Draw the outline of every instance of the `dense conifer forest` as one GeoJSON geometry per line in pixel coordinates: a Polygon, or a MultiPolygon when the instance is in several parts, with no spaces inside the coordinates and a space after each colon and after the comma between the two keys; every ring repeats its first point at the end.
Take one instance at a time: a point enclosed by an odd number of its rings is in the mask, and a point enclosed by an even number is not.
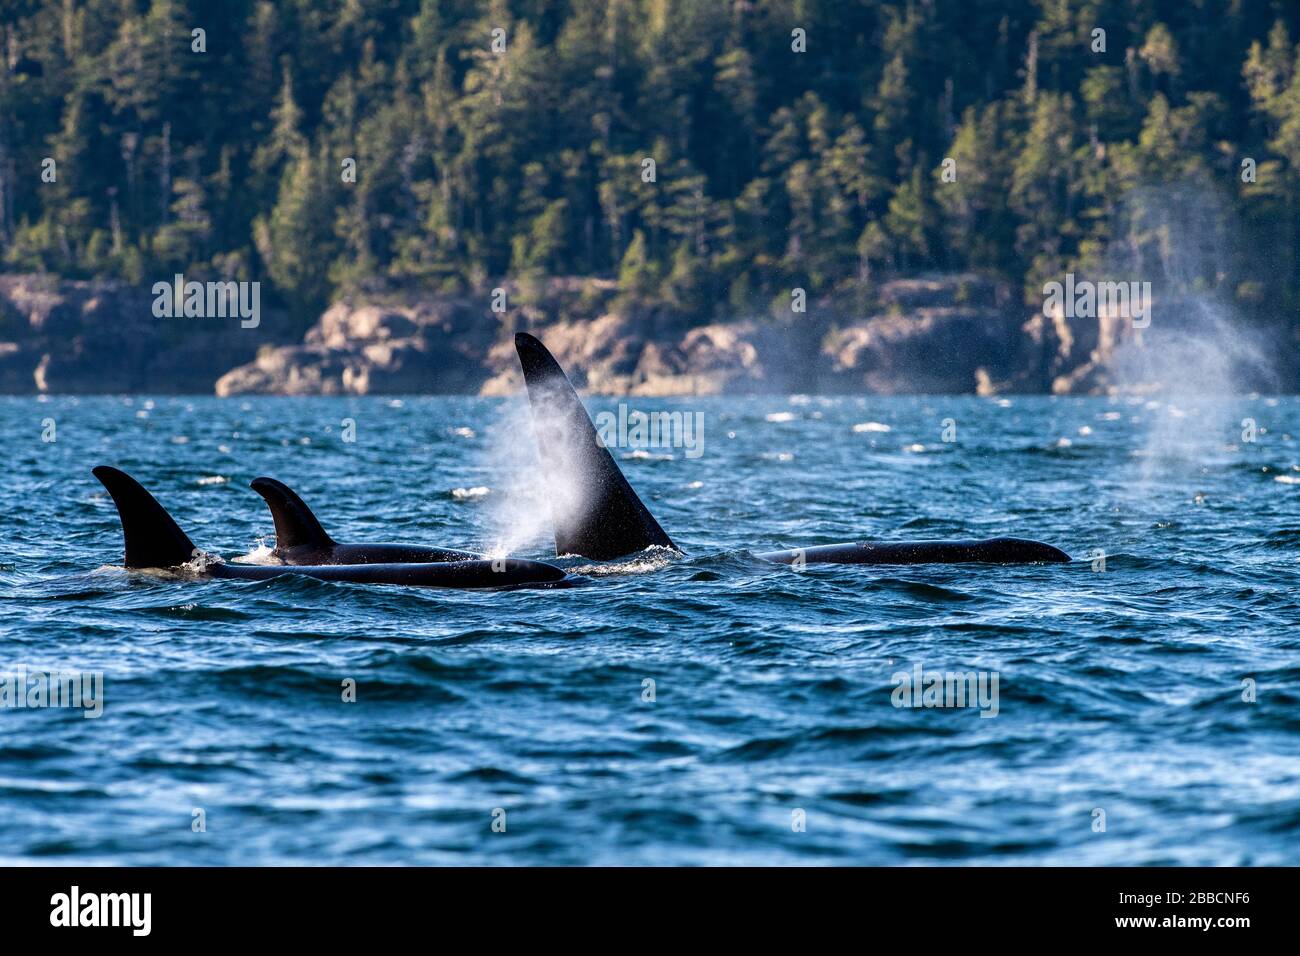
{"type": "Polygon", "coordinates": [[[1157,254],[1171,236],[1143,230],[1143,196],[1213,196],[1212,215],[1230,224],[1197,280],[1261,315],[1289,316],[1300,298],[1300,5],[1289,0],[322,0],[191,2],[180,0],[5,0],[0,34],[0,270],[152,282],[170,277],[260,279],[278,302],[307,320],[339,294],[415,288],[454,291],[563,275],[617,277],[624,295],[703,318],[788,301],[792,286],[816,295],[869,290],[891,276],[967,269],[1009,280],[1033,303],[1046,280],[1103,267],[1118,245],[1157,254]]]}

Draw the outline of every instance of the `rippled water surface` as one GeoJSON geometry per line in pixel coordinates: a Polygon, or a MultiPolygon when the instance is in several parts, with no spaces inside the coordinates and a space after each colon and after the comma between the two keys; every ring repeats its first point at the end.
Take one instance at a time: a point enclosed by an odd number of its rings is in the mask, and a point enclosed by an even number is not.
{"type": "Polygon", "coordinates": [[[437,863],[537,864],[822,863],[1278,864],[1300,862],[1300,450],[1300,401],[1288,398],[1207,403],[1031,398],[793,398],[636,401],[634,407],[704,413],[703,454],[672,448],[620,453],[627,476],[688,556],[645,555],[610,567],[563,559],[584,581],[574,589],[458,592],[313,582],[167,579],[124,571],[117,512],[89,469],[110,462],[140,478],[202,549],[262,561],[272,522],[248,481],[265,473],[296,487],[337,539],[410,541],[550,557],[547,493],[536,479],[532,429],[523,399],[5,399],[0,666],[104,672],[103,717],[62,709],[0,709],[0,861],[148,864],[437,863]],[[851,540],[999,535],[1034,537],[1061,546],[1077,559],[1058,566],[776,567],[752,558],[750,551],[851,540]],[[998,677],[997,709],[894,707],[894,674],[982,671],[998,677]],[[345,680],[356,680],[356,702],[341,700],[345,680]]]}

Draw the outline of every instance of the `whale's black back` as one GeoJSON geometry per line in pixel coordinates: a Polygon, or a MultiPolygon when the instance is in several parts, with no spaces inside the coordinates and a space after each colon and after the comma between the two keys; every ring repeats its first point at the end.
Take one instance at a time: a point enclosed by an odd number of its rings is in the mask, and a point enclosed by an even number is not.
{"type": "Polygon", "coordinates": [[[1055,547],[1035,540],[1003,537],[990,539],[927,540],[911,541],[857,542],[757,553],[756,557],[770,561],[798,566],[809,564],[931,564],[984,563],[1007,564],[1034,563],[1062,563],[1070,561],[1069,555],[1055,547]]]}
{"type": "Polygon", "coordinates": [[[540,341],[523,332],[514,337],[526,384],[555,527],[556,553],[578,555],[603,561],[638,552],[652,546],[676,547],[632,489],[608,450],[600,442],[589,416],[561,367],[540,341]]]}
{"type": "Polygon", "coordinates": [[[278,480],[263,476],[255,479],[250,486],[262,496],[272,512],[277,542],[272,554],[288,565],[345,565],[454,562],[480,559],[481,555],[463,550],[391,543],[338,543],[326,532],[312,511],[294,491],[278,480]]]}
{"type": "MultiPolygon", "coordinates": [[[[228,564],[218,560],[204,568],[209,577],[258,581],[296,575],[329,581],[456,588],[509,588],[532,585],[547,586],[569,586],[578,582],[563,570],[545,563],[511,558],[415,562],[397,559],[355,564],[275,565],[228,564]]],[[[98,466],[92,471],[109,492],[117,506],[125,537],[126,568],[170,568],[182,566],[200,554],[187,536],[150,493],[127,474],[109,466],[98,466]]]]}

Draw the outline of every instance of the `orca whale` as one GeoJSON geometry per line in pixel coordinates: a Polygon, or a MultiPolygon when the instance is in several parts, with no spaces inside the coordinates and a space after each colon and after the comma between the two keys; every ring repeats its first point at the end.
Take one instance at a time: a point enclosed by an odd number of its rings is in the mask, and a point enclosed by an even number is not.
{"type": "MultiPolygon", "coordinates": [[[[653,546],[676,547],[631,488],[609,452],[599,440],[589,415],[558,362],[536,337],[520,332],[514,337],[532,410],[539,453],[550,488],[576,487],[587,491],[555,511],[556,554],[574,554],[599,560],[618,558],[653,546]]],[[[1041,542],[1016,537],[976,540],[844,543],[757,553],[762,560],[801,566],[812,563],[852,564],[1003,563],[1069,562],[1067,553],[1041,542]]]]}
{"type": "MultiPolygon", "coordinates": [[[[202,572],[210,577],[246,580],[264,580],[290,575],[300,575],[322,580],[451,588],[497,588],[530,585],[557,585],[569,578],[565,571],[548,564],[520,559],[478,560],[440,562],[297,565],[246,565],[212,561],[206,563],[202,572]]],[[[101,465],[92,472],[108,491],[117,507],[123,530],[125,556],[123,565],[129,569],[150,568],[176,568],[209,555],[197,549],[171,516],[143,486],[119,469],[101,465]]]]}
{"type": "Polygon", "coordinates": [[[461,550],[387,543],[342,544],[335,541],[323,528],[314,514],[295,492],[278,480],[267,477],[258,477],[249,484],[266,502],[271,512],[275,529],[276,545],[271,554],[283,563],[291,565],[350,565],[384,563],[443,563],[482,559],[483,555],[461,550]]]}
{"type": "Polygon", "coordinates": [[[1050,545],[1030,539],[1003,537],[987,539],[921,540],[906,542],[864,542],[826,545],[755,553],[756,557],[773,562],[796,565],[812,563],[859,564],[991,563],[1057,563],[1071,560],[1066,553],[1050,545]]]}
{"type": "Polygon", "coordinates": [[[608,450],[603,446],[583,405],[558,362],[538,339],[524,332],[515,336],[515,345],[523,369],[539,453],[546,476],[553,517],[556,555],[578,555],[598,560],[614,559],[655,546],[679,550],[635,493],[608,450]]]}

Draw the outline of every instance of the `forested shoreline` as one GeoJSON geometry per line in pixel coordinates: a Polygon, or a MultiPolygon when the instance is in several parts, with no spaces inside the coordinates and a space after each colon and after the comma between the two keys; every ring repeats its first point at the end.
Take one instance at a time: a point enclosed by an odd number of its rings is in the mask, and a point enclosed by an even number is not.
{"type": "Polygon", "coordinates": [[[142,286],[174,275],[263,281],[270,299],[306,325],[338,297],[421,290],[452,295],[509,280],[525,290],[554,275],[617,278],[622,298],[699,321],[790,309],[792,288],[818,297],[858,295],[867,308],[881,282],[928,272],[976,272],[1011,283],[1030,305],[1045,281],[1106,268],[1123,247],[1127,266],[1168,271],[1168,229],[1147,228],[1142,199],[1168,188],[1215,197],[1211,212],[1230,238],[1179,280],[1199,284],[1254,316],[1282,317],[1294,331],[1300,279],[1295,237],[1300,205],[1300,5],[1280,0],[772,0],[377,0],[193,3],[176,0],[32,0],[6,4],[0,46],[0,269],[75,278],[114,277],[142,286]]]}

